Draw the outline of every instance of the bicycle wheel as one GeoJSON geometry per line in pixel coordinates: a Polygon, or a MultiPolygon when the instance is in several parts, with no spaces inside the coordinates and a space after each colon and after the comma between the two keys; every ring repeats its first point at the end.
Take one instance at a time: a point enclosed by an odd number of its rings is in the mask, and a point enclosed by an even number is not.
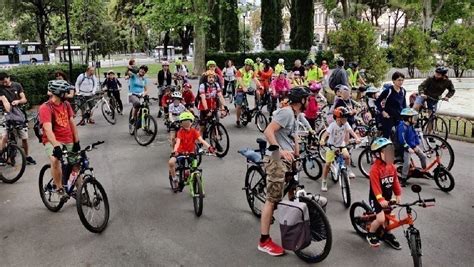
{"type": "Polygon", "coordinates": [[[414,267],[418,267],[422,266],[422,262],[421,255],[422,257],[421,248],[421,240],[418,233],[409,233],[408,239],[411,255],[413,259],[414,267]]]}
{"type": "Polygon", "coordinates": [[[421,145],[425,154],[429,158],[435,158],[436,156],[435,150],[437,147],[441,159],[441,163],[449,170],[451,170],[454,164],[455,159],[455,155],[453,150],[451,146],[447,141],[440,137],[436,135],[424,135],[421,145]]]}
{"type": "Polygon", "coordinates": [[[132,119],[133,113],[133,109],[132,107],[129,114],[128,123],[129,129],[129,133],[130,135],[134,135],[134,132],[135,128],[134,124],[132,124],[130,123],[132,119]]]}
{"type": "Polygon", "coordinates": [[[266,117],[263,113],[259,112],[256,114],[255,121],[255,122],[259,131],[263,133],[268,125],[268,121],[266,117]]]}
{"type": "Polygon", "coordinates": [[[194,211],[197,217],[201,217],[203,210],[203,203],[204,195],[202,181],[200,172],[196,172],[194,175],[193,185],[193,190],[194,194],[193,197],[194,211]]]}
{"type": "Polygon", "coordinates": [[[316,180],[320,178],[322,173],[322,166],[321,164],[317,159],[315,154],[307,154],[307,155],[303,160],[302,165],[303,163],[303,169],[305,173],[308,177],[309,178],[313,180],[316,180]]]}
{"type": "Polygon", "coordinates": [[[423,133],[427,135],[430,134],[438,136],[444,139],[445,140],[447,140],[449,132],[449,130],[448,126],[446,122],[443,118],[436,116],[434,116],[424,122],[423,127],[423,133]],[[431,128],[431,131],[428,129],[431,128]]]}
{"type": "Polygon", "coordinates": [[[135,139],[139,145],[144,146],[151,144],[154,140],[156,136],[157,132],[157,124],[155,120],[151,115],[147,114],[148,115],[144,115],[144,118],[137,121],[138,122],[141,122],[142,125],[137,125],[137,123],[135,125],[134,133],[135,139]]]}
{"type": "Polygon", "coordinates": [[[94,233],[100,233],[105,230],[109,219],[109,202],[105,191],[102,185],[94,178],[90,175],[86,175],[81,186],[77,191],[76,205],[80,220],[86,229],[94,233]]]}
{"type": "Polygon", "coordinates": [[[344,206],[347,208],[349,208],[351,204],[351,196],[350,183],[347,171],[347,169],[342,169],[341,172],[341,176],[340,178],[342,195],[344,206]]]}
{"type": "Polygon", "coordinates": [[[106,101],[102,101],[101,106],[102,113],[104,117],[107,121],[108,122],[113,125],[116,123],[115,109],[112,105],[107,103],[106,101]]]}
{"type": "Polygon", "coordinates": [[[215,147],[217,151],[216,153],[217,157],[221,158],[226,156],[228,152],[230,143],[229,136],[226,129],[225,128],[221,123],[216,123],[210,127],[209,137],[211,146],[215,147]]]}
{"type": "Polygon", "coordinates": [[[368,232],[368,227],[369,229],[370,225],[375,218],[375,214],[369,206],[364,202],[356,202],[351,205],[350,212],[350,217],[351,223],[355,230],[361,237],[365,238],[368,232]]]}
{"type": "Polygon", "coordinates": [[[39,178],[39,191],[42,201],[48,210],[55,212],[59,211],[62,207],[64,205],[64,201],[61,201],[57,194],[53,191],[53,180],[49,171],[46,175],[46,172],[51,168],[50,164],[46,164],[48,165],[44,165],[40,171],[39,178]]]}
{"type": "Polygon", "coordinates": [[[253,214],[259,218],[260,218],[263,207],[266,197],[266,176],[262,168],[254,165],[249,167],[246,173],[245,184],[246,197],[250,208],[253,214]]]}
{"type": "Polygon", "coordinates": [[[14,183],[19,180],[22,176],[25,170],[26,164],[26,157],[24,152],[18,145],[9,143],[1,156],[5,162],[5,166],[1,167],[0,172],[0,179],[4,182],[10,184],[14,183]]]}
{"type": "Polygon", "coordinates": [[[197,167],[199,167],[202,161],[202,155],[203,154],[199,153],[201,149],[201,145],[197,143],[195,145],[195,151],[197,163],[197,167]]]}
{"type": "Polygon", "coordinates": [[[324,211],[315,200],[305,197],[300,197],[298,201],[305,203],[308,208],[310,219],[311,236],[312,238],[311,244],[307,247],[301,250],[295,251],[295,254],[304,261],[308,263],[317,263],[322,261],[328,256],[332,246],[332,233],[330,224],[326,215],[324,211]]]}
{"type": "Polygon", "coordinates": [[[454,189],[455,183],[453,175],[447,170],[443,167],[439,167],[435,169],[434,174],[434,179],[436,184],[439,188],[441,190],[444,192],[449,192],[454,189]]]}
{"type": "Polygon", "coordinates": [[[367,178],[369,178],[370,169],[373,164],[374,164],[374,160],[371,154],[370,147],[368,147],[362,151],[359,156],[358,163],[358,167],[362,174],[367,178]]]}
{"type": "MultiPolygon", "coordinates": [[[[326,161],[326,151],[330,149],[329,148],[325,146],[320,146],[319,144],[318,149],[318,155],[321,160],[322,163],[325,163],[326,161]]],[[[326,132],[326,129],[322,129],[318,135],[318,140],[320,140],[322,139],[322,135],[326,132]]],[[[325,141],[327,144],[327,141],[329,137],[327,137],[325,141]]]]}

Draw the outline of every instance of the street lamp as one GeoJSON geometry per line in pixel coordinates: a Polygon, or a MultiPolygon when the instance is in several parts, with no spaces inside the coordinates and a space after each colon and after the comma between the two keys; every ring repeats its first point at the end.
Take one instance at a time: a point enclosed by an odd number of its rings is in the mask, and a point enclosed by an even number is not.
{"type": "Polygon", "coordinates": [[[68,59],[69,65],[69,81],[72,81],[72,59],[71,42],[71,38],[69,22],[69,21],[68,0],[64,0],[65,8],[66,29],[67,33],[67,37],[68,53],[69,61],[68,59]]]}
{"type": "Polygon", "coordinates": [[[388,31],[387,42],[387,46],[391,45],[390,44],[390,28],[391,14],[389,14],[388,21],[388,31]]]}
{"type": "Polygon", "coordinates": [[[246,52],[246,32],[245,28],[246,20],[246,13],[244,13],[243,16],[243,52],[244,56],[246,52]]]}

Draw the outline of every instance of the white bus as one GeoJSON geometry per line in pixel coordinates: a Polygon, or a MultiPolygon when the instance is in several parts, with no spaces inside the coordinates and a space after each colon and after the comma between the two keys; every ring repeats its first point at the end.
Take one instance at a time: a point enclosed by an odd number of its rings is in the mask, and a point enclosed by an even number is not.
{"type": "Polygon", "coordinates": [[[43,56],[40,49],[40,43],[32,42],[26,42],[22,43],[19,41],[0,41],[0,65],[3,66],[22,64],[34,64],[43,62],[43,56]]]}
{"type": "Polygon", "coordinates": [[[20,64],[30,64],[43,63],[43,55],[40,47],[40,43],[38,42],[23,42],[22,44],[21,42],[20,57],[20,64]]]}

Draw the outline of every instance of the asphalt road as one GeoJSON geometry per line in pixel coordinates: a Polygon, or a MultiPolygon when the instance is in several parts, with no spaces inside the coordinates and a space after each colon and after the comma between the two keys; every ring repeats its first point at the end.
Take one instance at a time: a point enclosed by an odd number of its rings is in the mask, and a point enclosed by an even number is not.
{"type": "MultiPolygon", "coordinates": [[[[256,147],[255,139],[261,135],[253,124],[240,130],[234,127],[234,113],[223,121],[230,133],[231,147],[228,156],[223,159],[207,156],[203,161],[206,196],[203,215],[199,218],[194,216],[192,200],[188,193],[174,194],[169,189],[167,165],[169,146],[163,123],[159,120],[159,133],[154,143],[148,147],[140,147],[128,133],[126,116],[119,117],[117,125],[108,125],[101,114],[96,113],[96,124],[79,128],[82,146],[101,139],[107,142],[99,148],[89,153],[97,177],[104,186],[109,198],[111,211],[109,225],[102,234],[89,233],[81,224],[73,201],[68,202],[59,213],[52,213],[43,206],[38,191],[38,175],[43,164],[48,163],[42,147],[32,136],[30,143],[33,157],[39,162],[36,166],[28,166],[24,175],[17,183],[10,185],[0,183],[0,266],[85,266],[96,265],[119,266],[275,266],[306,265],[291,252],[282,257],[275,258],[257,251],[256,247],[259,236],[259,220],[252,215],[242,190],[246,168],[245,160],[236,150],[245,147],[256,147]]],[[[474,266],[472,254],[474,233],[473,214],[474,168],[472,162],[474,145],[450,140],[457,157],[453,171],[456,181],[456,188],[449,195],[437,189],[433,181],[423,180],[414,180],[423,186],[422,196],[436,198],[436,207],[427,209],[417,208],[418,216],[416,224],[421,233],[423,245],[423,261],[426,266],[474,266]]],[[[410,266],[412,262],[407,244],[399,228],[395,232],[403,247],[402,251],[396,251],[383,244],[379,249],[371,249],[366,241],[357,236],[350,223],[348,210],[343,207],[339,186],[330,182],[329,192],[325,194],[329,200],[327,211],[333,233],[333,247],[327,259],[319,266],[410,266]]],[[[351,183],[354,200],[368,199],[368,182],[357,170],[358,178],[351,183]]],[[[307,179],[303,176],[302,181],[308,190],[319,194],[320,182],[307,179]]],[[[415,196],[409,189],[405,189],[403,199],[407,201],[414,200],[415,196]]],[[[274,240],[279,241],[279,228],[274,224],[271,231],[274,240]]]]}

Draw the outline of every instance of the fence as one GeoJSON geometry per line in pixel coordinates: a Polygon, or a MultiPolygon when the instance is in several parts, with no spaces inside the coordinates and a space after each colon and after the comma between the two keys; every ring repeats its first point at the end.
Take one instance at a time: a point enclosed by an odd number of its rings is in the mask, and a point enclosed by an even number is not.
{"type": "Polygon", "coordinates": [[[443,118],[446,122],[448,126],[448,133],[450,138],[457,139],[470,142],[474,142],[474,116],[464,114],[460,114],[447,112],[440,112],[436,114],[443,118]]]}
{"type": "MultiPolygon", "coordinates": [[[[419,72],[421,71],[415,69],[414,76],[415,77],[409,77],[407,68],[399,69],[395,68],[391,68],[386,75],[385,79],[386,81],[390,81],[392,77],[392,74],[397,71],[402,73],[404,74],[406,78],[423,79],[434,75],[434,69],[427,72],[419,72]]],[[[474,78],[474,70],[465,70],[462,78],[474,78]]],[[[450,69],[449,69],[448,73],[448,77],[452,78],[456,76],[455,75],[454,70],[450,69]]]]}

